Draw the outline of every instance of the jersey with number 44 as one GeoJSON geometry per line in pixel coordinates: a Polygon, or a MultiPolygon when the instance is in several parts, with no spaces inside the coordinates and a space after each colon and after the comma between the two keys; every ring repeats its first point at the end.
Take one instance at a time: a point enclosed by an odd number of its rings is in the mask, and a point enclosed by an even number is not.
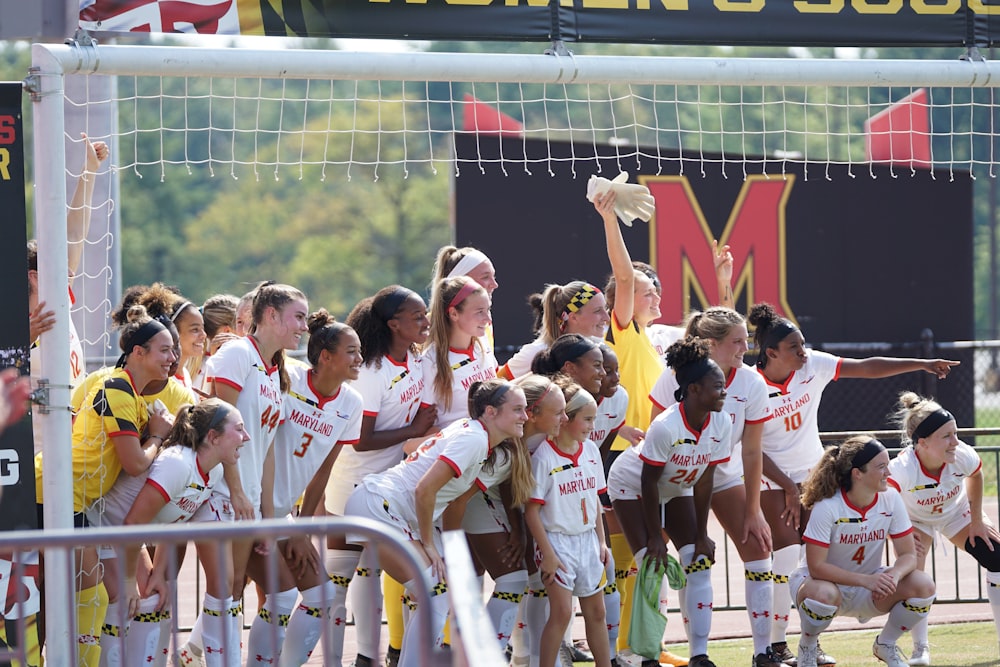
{"type": "Polygon", "coordinates": [[[822,392],[829,383],[838,379],[842,360],[838,357],[811,349],[803,369],[794,372],[781,384],[771,382],[761,373],[767,385],[771,419],[765,423],[762,436],[762,450],[784,473],[808,471],[820,460],[823,451],[819,435],[817,416],[822,392]]]}
{"type": "Polygon", "coordinates": [[[307,367],[293,366],[288,368],[290,386],[283,398],[283,419],[277,430],[274,442],[275,454],[274,505],[276,517],[287,515],[336,444],[353,447],[359,441],[362,413],[362,396],[345,382],[333,397],[324,397],[316,391],[312,383],[312,371],[307,367]]]}
{"type": "Polygon", "coordinates": [[[853,505],[841,489],[833,497],[821,500],[814,505],[803,537],[806,543],[828,548],[826,563],[860,574],[873,574],[884,564],[884,547],[887,539],[897,539],[912,532],[912,526],[900,495],[890,487],[886,492],[878,493],[870,505],[860,508],[853,505]]]}

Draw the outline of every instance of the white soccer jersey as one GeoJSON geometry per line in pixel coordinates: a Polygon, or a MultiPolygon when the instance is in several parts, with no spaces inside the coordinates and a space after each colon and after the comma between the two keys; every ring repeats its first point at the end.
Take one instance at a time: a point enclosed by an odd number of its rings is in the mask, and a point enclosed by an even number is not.
{"type": "Polygon", "coordinates": [[[590,440],[579,443],[577,451],[572,455],[560,450],[551,440],[547,440],[532,454],[532,469],[536,484],[529,501],[541,505],[540,515],[542,523],[547,532],[575,535],[594,530],[600,515],[600,501],[598,495],[607,491],[602,460],[598,447],[590,440]]]}
{"type": "Polygon", "coordinates": [[[965,488],[965,480],[979,471],[983,463],[974,448],[960,441],[956,451],[956,460],[954,464],[945,464],[938,474],[934,475],[925,470],[912,447],[904,448],[890,463],[890,474],[889,483],[900,492],[911,521],[934,525],[954,509],[963,512],[970,507],[965,488]]]}
{"type": "Polygon", "coordinates": [[[525,344],[512,356],[504,366],[511,378],[517,378],[530,373],[532,362],[538,354],[547,349],[550,346],[540,339],[535,340],[525,344]]]}
{"type": "Polygon", "coordinates": [[[599,447],[611,432],[621,428],[625,423],[625,417],[629,399],[629,395],[623,387],[619,386],[613,396],[607,398],[602,397],[597,407],[597,412],[590,438],[599,447]]]}
{"type": "Polygon", "coordinates": [[[787,475],[796,483],[804,482],[809,470],[821,459],[823,450],[819,435],[817,416],[822,392],[829,383],[838,379],[842,360],[828,353],[810,350],[804,367],[792,373],[782,385],[771,383],[761,374],[767,386],[772,417],[765,425],[762,436],[762,451],[787,475]]]}
{"type": "MultiPolygon", "coordinates": [[[[277,367],[270,367],[262,357],[254,339],[248,336],[226,342],[207,362],[210,367],[206,373],[207,383],[217,383],[229,386],[240,391],[236,406],[243,418],[245,429],[250,439],[241,450],[238,463],[243,489],[254,508],[260,509],[261,483],[265,456],[273,440],[282,412],[282,399],[277,367]]],[[[230,492],[224,479],[217,488],[216,492],[229,498],[230,492]]]]}
{"type": "Polygon", "coordinates": [[[666,351],[673,343],[685,338],[685,328],[661,324],[654,324],[647,327],[646,332],[658,355],[666,362],[666,351]]]}
{"type": "Polygon", "coordinates": [[[450,408],[445,411],[443,403],[435,393],[434,384],[437,373],[435,357],[435,348],[432,344],[425,351],[422,360],[424,371],[424,387],[420,405],[438,405],[437,425],[443,427],[457,420],[468,417],[468,394],[470,386],[475,382],[488,380],[496,377],[497,365],[496,359],[491,351],[482,349],[475,341],[470,348],[463,350],[449,349],[448,359],[451,366],[453,376],[451,402],[450,408]]]}
{"type": "MultiPolygon", "coordinates": [[[[188,521],[202,504],[208,499],[212,491],[222,479],[222,466],[218,465],[207,473],[202,470],[197,460],[196,452],[188,447],[178,445],[169,447],[160,452],[147,471],[137,476],[131,476],[121,472],[113,487],[104,497],[104,508],[93,525],[122,525],[136,498],[144,485],[150,485],[158,491],[166,503],[151,522],[163,524],[188,521]]],[[[88,510],[88,520],[93,516],[88,510]]]]}
{"type": "Polygon", "coordinates": [[[318,394],[312,385],[310,369],[298,366],[288,367],[290,382],[289,390],[283,397],[283,418],[275,437],[274,513],[277,518],[287,515],[336,444],[346,445],[338,456],[358,442],[362,415],[362,396],[345,382],[333,397],[324,397],[318,394]]]}
{"type": "MultiPolygon", "coordinates": [[[[71,388],[77,387],[83,380],[85,373],[84,355],[81,342],[71,318],[69,324],[70,336],[69,340],[70,350],[70,380],[71,388]]],[[[31,344],[29,352],[29,372],[32,389],[37,389],[43,374],[41,366],[41,353],[39,341],[37,340],[31,344]]],[[[42,429],[42,420],[36,419],[32,425],[33,431],[34,455],[42,451],[43,438],[42,429]]]]}
{"type": "MultiPolygon", "coordinates": [[[[370,364],[362,366],[358,379],[350,384],[362,396],[364,416],[375,418],[374,430],[379,431],[403,428],[411,423],[418,409],[424,387],[423,366],[419,356],[408,352],[406,361],[401,364],[387,356],[382,358],[380,367],[370,364]]],[[[342,484],[356,485],[366,474],[382,472],[403,460],[403,442],[383,449],[368,451],[359,451],[352,447],[342,448],[331,474],[331,480],[335,479],[342,484]]]]}
{"type": "Polygon", "coordinates": [[[609,473],[610,493],[617,499],[641,497],[641,474],[643,463],[664,468],[658,483],[658,489],[661,499],[669,499],[678,495],[678,490],[691,489],[710,465],[718,465],[728,460],[731,446],[731,425],[729,417],[724,413],[710,413],[707,421],[700,430],[688,425],[680,405],[675,404],[653,420],[643,441],[636,447],[627,449],[615,460],[609,473]]]}
{"type": "Polygon", "coordinates": [[[884,563],[884,547],[887,539],[902,537],[912,532],[912,526],[901,497],[893,488],[885,492],[877,494],[873,502],[868,507],[858,508],[851,503],[843,490],[839,490],[833,497],[821,500],[814,505],[803,537],[805,542],[828,548],[826,562],[846,570],[863,574],[874,574],[884,563]]]}
{"type": "Polygon", "coordinates": [[[433,517],[436,522],[451,501],[465,493],[476,481],[489,451],[488,435],[482,424],[478,420],[464,419],[453,423],[418,447],[406,460],[383,472],[366,476],[361,483],[369,490],[391,501],[413,528],[417,528],[414,492],[418,482],[439,459],[452,468],[454,475],[438,492],[435,501],[433,517]]]}
{"type": "MultiPolygon", "coordinates": [[[[768,388],[761,375],[749,366],[745,365],[731,369],[726,379],[726,397],[722,411],[730,416],[732,424],[730,459],[716,470],[716,486],[724,480],[742,476],[743,472],[740,444],[746,424],[766,423],[771,417],[771,410],[768,399],[768,388]]],[[[674,372],[667,367],[651,391],[649,397],[652,402],[662,409],[675,404],[674,393],[678,386],[674,372]]]]}

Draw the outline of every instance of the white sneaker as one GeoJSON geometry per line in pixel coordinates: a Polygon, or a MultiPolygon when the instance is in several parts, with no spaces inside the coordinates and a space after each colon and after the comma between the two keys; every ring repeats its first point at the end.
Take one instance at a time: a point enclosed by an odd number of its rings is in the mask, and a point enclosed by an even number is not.
{"type": "Polygon", "coordinates": [[[872,651],[874,656],[891,667],[908,667],[908,663],[904,655],[894,643],[890,645],[881,643],[877,639],[873,642],[872,651]]]}
{"type": "Polygon", "coordinates": [[[204,655],[200,649],[188,643],[185,643],[178,647],[174,655],[174,665],[177,667],[205,667],[204,655]]]}
{"type": "Polygon", "coordinates": [[[797,658],[797,667],[817,667],[817,661],[819,649],[817,645],[807,646],[799,644],[797,658]]]}
{"type": "Polygon", "coordinates": [[[926,667],[931,665],[930,654],[928,645],[918,645],[915,646],[908,664],[911,666],[920,667],[926,667]]]}

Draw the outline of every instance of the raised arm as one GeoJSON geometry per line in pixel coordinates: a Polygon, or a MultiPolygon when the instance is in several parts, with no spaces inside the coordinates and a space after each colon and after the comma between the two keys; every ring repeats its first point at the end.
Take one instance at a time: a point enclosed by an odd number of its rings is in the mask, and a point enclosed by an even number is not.
{"type": "Polygon", "coordinates": [[[89,231],[96,174],[101,164],[109,155],[109,150],[105,141],[91,142],[86,134],[82,134],[85,146],[85,158],[81,174],[74,192],[68,205],[67,222],[68,256],[69,279],[71,286],[83,253],[83,243],[89,231]]]}
{"type": "Polygon", "coordinates": [[[734,294],[732,288],[732,280],[734,259],[730,251],[730,245],[719,246],[717,240],[713,240],[713,251],[715,271],[717,280],[718,296],[719,301],[718,305],[727,308],[734,308],[734,294]]]}
{"type": "Polygon", "coordinates": [[[613,313],[620,328],[626,326],[632,321],[634,313],[634,292],[635,275],[630,255],[623,239],[614,207],[616,194],[610,190],[606,195],[595,197],[594,206],[603,219],[608,255],[615,281],[615,301],[613,313]]]}
{"type": "Polygon", "coordinates": [[[945,379],[953,367],[961,362],[941,359],[928,359],[877,357],[871,357],[864,359],[842,359],[839,377],[846,378],[879,379],[914,371],[923,371],[936,375],[938,379],[945,379]]]}

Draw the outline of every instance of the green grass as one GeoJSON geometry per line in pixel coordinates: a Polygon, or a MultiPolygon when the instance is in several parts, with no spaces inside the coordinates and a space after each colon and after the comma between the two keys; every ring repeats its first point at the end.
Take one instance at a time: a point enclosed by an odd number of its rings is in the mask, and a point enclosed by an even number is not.
{"type": "MultiPolygon", "coordinates": [[[[932,661],[934,667],[995,667],[1000,664],[1000,652],[996,628],[992,622],[978,622],[941,625],[931,625],[929,633],[932,661]]],[[[877,634],[876,630],[830,632],[823,635],[821,641],[824,651],[838,659],[838,665],[845,667],[875,667],[883,664],[871,655],[871,646],[877,634]]],[[[744,667],[751,664],[752,643],[748,639],[709,642],[709,655],[719,667],[744,667]]],[[[910,639],[904,636],[899,645],[908,657],[911,647],[910,639]]],[[[675,645],[668,648],[678,655],[687,655],[687,645],[675,645]]],[[[789,644],[794,650],[797,645],[797,636],[789,635],[789,644]]],[[[575,663],[580,667],[586,667],[593,663],[575,663]]]]}

